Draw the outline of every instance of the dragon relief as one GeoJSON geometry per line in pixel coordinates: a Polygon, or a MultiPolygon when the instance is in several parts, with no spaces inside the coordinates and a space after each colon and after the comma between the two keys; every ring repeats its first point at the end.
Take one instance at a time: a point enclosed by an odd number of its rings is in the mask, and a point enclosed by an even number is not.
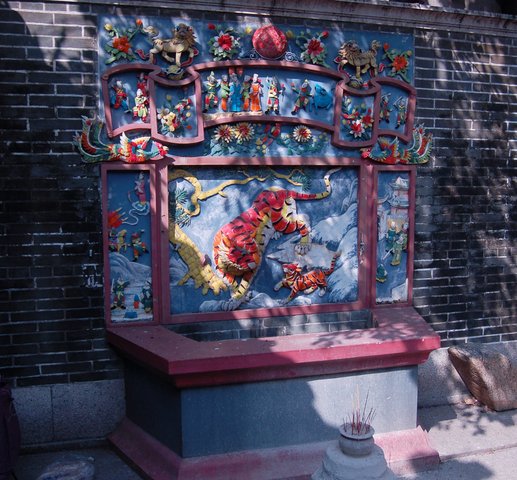
{"type": "Polygon", "coordinates": [[[198,216],[201,210],[200,202],[216,195],[224,196],[223,190],[228,186],[238,184],[243,185],[255,179],[255,176],[239,180],[231,180],[223,183],[217,187],[208,191],[203,191],[201,183],[192,173],[182,169],[175,169],[169,173],[168,182],[183,179],[193,186],[194,191],[190,197],[191,207],[187,209],[181,202],[175,201],[176,212],[169,218],[169,241],[187,267],[187,272],[177,285],[182,285],[192,279],[196,288],[201,288],[204,295],[211,291],[217,295],[228,288],[224,280],[217,276],[212,268],[208,255],[203,253],[181,227],[189,223],[192,217],[198,216]]]}
{"type": "Polygon", "coordinates": [[[381,45],[377,40],[372,40],[370,47],[367,51],[363,51],[359,46],[357,42],[353,40],[349,40],[342,45],[335,60],[338,65],[338,69],[342,70],[346,64],[355,67],[355,75],[357,79],[361,79],[361,75],[371,69],[373,70],[372,76],[377,76],[378,73],[377,52],[381,45]]]}
{"type": "Polygon", "coordinates": [[[255,199],[249,208],[223,227],[216,233],[213,244],[213,253],[216,268],[230,286],[231,292],[231,299],[225,307],[229,310],[234,310],[247,300],[250,287],[260,267],[264,253],[270,240],[285,235],[297,233],[302,237],[295,247],[296,252],[301,255],[307,253],[311,246],[310,233],[310,227],[305,217],[297,213],[296,201],[319,200],[329,196],[331,192],[330,176],[340,168],[336,168],[329,171],[324,177],[325,188],[324,192],[308,194],[273,187],[263,191],[255,199]]]}
{"type": "Polygon", "coordinates": [[[175,224],[169,231],[169,240],[174,246],[180,257],[186,265],[188,270],[184,276],[178,283],[178,285],[183,285],[191,279],[194,281],[195,288],[202,288],[203,295],[207,294],[210,289],[215,295],[219,295],[221,291],[227,290],[227,286],[220,278],[215,275],[210,263],[208,256],[202,253],[192,240],[186,235],[179,225],[175,224]]]}

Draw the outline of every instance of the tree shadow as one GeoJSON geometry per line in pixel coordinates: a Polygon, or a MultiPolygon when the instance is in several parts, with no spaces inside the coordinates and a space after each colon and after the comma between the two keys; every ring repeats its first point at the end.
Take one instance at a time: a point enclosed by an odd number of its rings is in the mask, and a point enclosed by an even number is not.
{"type": "Polygon", "coordinates": [[[420,411],[419,416],[419,423],[424,429],[429,430],[433,428],[444,431],[449,431],[453,425],[460,424],[462,430],[474,436],[484,435],[488,433],[488,429],[494,424],[498,424],[502,429],[514,427],[517,423],[517,411],[513,410],[502,412],[497,412],[489,410],[485,407],[476,405],[456,404],[433,407],[429,407],[420,411]]]}
{"type": "Polygon", "coordinates": [[[469,341],[494,342],[516,339],[515,322],[517,307],[513,286],[517,280],[517,259],[511,254],[515,238],[513,225],[515,208],[514,182],[511,119],[517,111],[516,103],[517,87],[510,73],[512,41],[508,38],[452,32],[445,36],[436,31],[416,34],[416,58],[432,57],[432,72],[426,70],[431,64],[417,64],[417,85],[423,98],[422,107],[417,107],[417,116],[433,118],[435,143],[434,156],[429,169],[420,168],[417,190],[415,257],[415,306],[441,335],[443,347],[469,341]]]}
{"type": "Polygon", "coordinates": [[[464,478],[468,478],[472,480],[482,480],[494,478],[494,472],[489,468],[476,460],[472,460],[469,458],[462,458],[460,459],[453,459],[441,464],[435,469],[429,471],[406,475],[399,477],[399,478],[407,480],[432,480],[443,479],[464,478]]]}

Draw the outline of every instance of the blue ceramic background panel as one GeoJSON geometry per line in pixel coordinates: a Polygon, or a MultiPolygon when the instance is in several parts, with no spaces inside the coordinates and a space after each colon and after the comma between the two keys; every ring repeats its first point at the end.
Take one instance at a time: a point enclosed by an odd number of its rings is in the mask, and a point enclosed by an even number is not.
{"type": "MultiPolygon", "coordinates": [[[[222,21],[215,16],[210,20],[202,20],[185,14],[180,18],[115,16],[111,15],[99,16],[99,38],[100,66],[101,72],[112,66],[130,62],[148,61],[147,55],[152,46],[151,37],[144,31],[151,26],[160,32],[157,37],[167,39],[173,35],[172,30],[182,23],[192,26],[196,39],[197,55],[193,57],[192,65],[215,60],[210,51],[209,41],[227,29],[232,29],[232,35],[238,39],[240,46],[231,60],[261,58],[254,50],[252,43],[253,32],[265,25],[258,20],[222,21]],[[130,37],[130,30],[136,30],[137,22],[141,22],[142,27],[130,40],[131,48],[128,54],[110,62],[113,55],[106,50],[106,45],[110,45],[112,40],[105,25],[113,26],[120,36],[130,37]]],[[[390,76],[392,61],[384,56],[385,50],[403,52],[408,50],[413,51],[413,37],[409,35],[381,32],[377,33],[343,30],[339,24],[315,25],[304,26],[290,24],[274,23],[286,36],[288,44],[286,53],[280,60],[302,62],[302,46],[306,43],[299,37],[304,34],[305,38],[318,37],[327,51],[320,65],[337,70],[336,58],[342,45],[351,40],[355,41],[363,51],[367,51],[375,39],[380,43],[377,53],[378,64],[383,63],[379,73],[382,76],[390,76]]],[[[410,55],[405,82],[413,83],[413,63],[410,55]]],[[[165,68],[171,65],[158,55],[157,64],[165,68]]],[[[355,69],[345,66],[344,70],[351,75],[355,75],[355,69]]],[[[399,74],[393,78],[403,79],[399,74]]]]}
{"type": "Polygon", "coordinates": [[[377,212],[378,228],[376,288],[376,297],[377,303],[393,303],[406,301],[408,297],[407,284],[407,249],[409,222],[409,203],[408,199],[409,185],[409,174],[405,172],[379,172],[378,181],[378,208],[377,212]]]}
{"type": "Polygon", "coordinates": [[[113,322],[140,321],[149,321],[153,319],[152,308],[152,263],[151,232],[149,171],[109,171],[108,176],[108,238],[111,303],[111,318],[113,322]]]}
{"type": "MultiPolygon", "coordinates": [[[[340,169],[330,175],[332,193],[325,198],[314,200],[296,200],[297,215],[311,228],[312,248],[303,255],[297,254],[295,248],[300,240],[299,233],[277,234],[267,242],[248,293],[249,299],[237,307],[241,309],[282,306],[290,293],[290,289],[284,287],[274,290],[275,285],[283,279],[283,263],[298,263],[305,272],[317,269],[328,269],[334,256],[339,252],[334,272],[327,276],[328,287],[326,292],[316,291],[307,295],[300,292],[287,305],[308,305],[330,303],[346,303],[358,300],[357,217],[357,199],[358,177],[357,169],[350,167],[340,169]]],[[[180,218],[181,212],[194,211],[195,207],[191,201],[195,186],[183,176],[169,182],[169,208],[170,216],[176,212],[176,225],[172,225],[175,218],[169,220],[169,229],[180,227],[183,233],[195,244],[204,265],[208,264],[217,275],[216,260],[214,254],[214,241],[219,230],[251,207],[254,200],[264,191],[270,189],[287,189],[305,193],[325,192],[324,176],[329,172],[328,168],[242,168],[237,169],[189,168],[188,172],[195,177],[202,187],[203,192],[216,191],[223,183],[228,185],[218,194],[214,194],[199,203],[200,208],[199,215],[180,218]],[[254,178],[243,184],[244,179],[254,178]]],[[[178,250],[178,246],[171,242],[169,252],[169,263],[171,302],[171,314],[219,311],[229,309],[230,289],[216,295],[212,289],[205,291],[191,278],[186,283],[182,283],[189,271],[189,267],[178,250]]],[[[176,171],[172,166],[170,172],[176,171]]]]}

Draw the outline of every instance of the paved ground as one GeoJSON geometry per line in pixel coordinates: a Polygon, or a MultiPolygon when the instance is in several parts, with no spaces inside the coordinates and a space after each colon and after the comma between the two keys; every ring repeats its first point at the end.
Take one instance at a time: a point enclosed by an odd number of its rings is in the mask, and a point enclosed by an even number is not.
{"type": "Polygon", "coordinates": [[[82,458],[93,459],[93,463],[95,467],[95,480],[140,480],[143,478],[136,473],[110,449],[106,448],[100,448],[64,451],[30,454],[22,455],[18,463],[16,473],[18,480],[36,480],[49,465],[55,462],[73,458],[82,458]]]}
{"type": "MultiPolygon", "coordinates": [[[[419,411],[420,424],[428,432],[431,444],[440,454],[443,463],[435,470],[404,476],[404,480],[513,480],[517,479],[517,410],[505,412],[488,412],[477,406],[458,405],[426,408],[419,411]]],[[[75,454],[93,458],[96,471],[96,480],[141,480],[141,478],[113,452],[108,448],[100,448],[75,451],[28,454],[21,456],[17,470],[18,480],[36,480],[45,467],[64,456],[75,454]]],[[[231,480],[247,480],[245,479],[227,479],[231,480]]]]}
{"type": "Polygon", "coordinates": [[[480,480],[517,480],[517,409],[505,412],[490,412],[480,407],[464,405],[451,406],[433,407],[424,409],[419,412],[419,419],[424,430],[428,431],[431,444],[439,452],[442,464],[435,470],[403,477],[407,480],[411,479],[426,480],[455,480],[459,479],[480,480]]]}

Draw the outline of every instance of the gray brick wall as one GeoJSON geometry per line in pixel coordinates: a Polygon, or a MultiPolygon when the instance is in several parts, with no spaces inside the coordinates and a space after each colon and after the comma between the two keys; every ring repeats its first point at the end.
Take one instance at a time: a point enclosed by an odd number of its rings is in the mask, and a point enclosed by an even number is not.
{"type": "MultiPolygon", "coordinates": [[[[0,373],[19,387],[121,378],[121,367],[113,351],[105,343],[104,329],[100,219],[99,168],[82,165],[71,140],[80,127],[80,117],[97,111],[98,80],[96,74],[96,13],[107,9],[130,15],[136,11],[105,6],[98,2],[8,2],[0,0],[0,57],[1,61],[0,172],[0,373]]],[[[460,16],[436,11],[426,15],[411,9],[412,18],[437,24],[416,24],[415,30],[403,30],[415,34],[416,82],[418,93],[417,117],[434,133],[436,147],[433,162],[418,169],[414,303],[419,311],[442,337],[444,346],[467,341],[491,342],[517,339],[516,260],[517,256],[516,229],[517,82],[515,20],[508,20],[505,28],[495,17],[466,17],[460,26],[460,16]]],[[[353,7],[340,1],[338,13],[348,28],[393,32],[400,28],[401,7],[371,6],[364,2],[353,7]],[[372,16],[362,15],[358,9],[372,8],[372,16]]],[[[325,0],[306,15],[312,18],[337,18],[332,13],[335,3],[325,0]]],[[[285,2],[281,7],[258,5],[262,13],[293,14],[302,7],[285,2]]],[[[176,10],[160,10],[164,15],[176,15],[185,2],[159,2],[176,10]]],[[[156,8],[145,13],[153,16],[161,12],[156,8]]]]}
{"type": "Polygon", "coordinates": [[[435,141],[435,158],[429,166],[418,170],[414,305],[441,335],[443,346],[469,341],[494,342],[517,339],[517,301],[515,295],[517,272],[516,255],[517,249],[516,198],[517,172],[516,153],[517,83],[514,64],[517,58],[516,38],[457,32],[416,32],[416,86],[418,93],[417,116],[433,130],[435,141]]]}
{"type": "Polygon", "coordinates": [[[1,153],[0,176],[0,233],[1,237],[0,282],[0,372],[18,387],[117,378],[121,376],[120,366],[114,354],[107,346],[104,336],[99,189],[99,169],[84,166],[72,145],[73,136],[81,127],[81,115],[88,115],[97,108],[95,17],[88,6],[31,2],[0,2],[0,54],[2,70],[0,81],[2,112],[0,120],[1,153]]]}

